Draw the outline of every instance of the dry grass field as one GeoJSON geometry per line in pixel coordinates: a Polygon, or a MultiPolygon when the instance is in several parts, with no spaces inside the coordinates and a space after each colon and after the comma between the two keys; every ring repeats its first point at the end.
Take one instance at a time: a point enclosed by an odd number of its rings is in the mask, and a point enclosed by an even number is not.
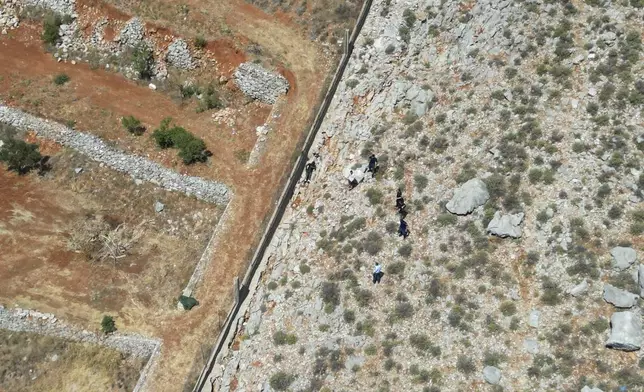
{"type": "Polygon", "coordinates": [[[80,343],[70,343],[60,339],[22,332],[12,332],[0,330],[0,363],[4,364],[0,370],[0,391],[23,392],[71,391],[86,390],[117,392],[131,391],[135,386],[141,369],[144,365],[144,360],[124,355],[116,350],[80,343]]]}

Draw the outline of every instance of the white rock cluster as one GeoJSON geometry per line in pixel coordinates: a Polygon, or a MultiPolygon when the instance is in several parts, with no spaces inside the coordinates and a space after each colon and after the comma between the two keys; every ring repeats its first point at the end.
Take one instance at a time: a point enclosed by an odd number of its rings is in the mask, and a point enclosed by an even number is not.
{"type": "Polygon", "coordinates": [[[22,3],[25,5],[44,8],[49,9],[59,14],[66,15],[70,15],[74,14],[75,0],[22,0],[22,3]]]}
{"type": "Polygon", "coordinates": [[[190,52],[187,43],[183,39],[177,38],[170,44],[167,50],[166,57],[167,62],[174,67],[182,69],[187,70],[195,68],[194,62],[190,52]]]}
{"type": "Polygon", "coordinates": [[[120,31],[119,37],[116,39],[123,45],[131,47],[134,47],[141,43],[144,37],[144,26],[141,20],[135,17],[129,20],[120,31]]]}
{"type": "Polygon", "coordinates": [[[19,23],[18,12],[18,4],[17,0],[2,0],[0,8],[0,32],[3,34],[7,34],[8,30],[18,27],[19,23]]]}

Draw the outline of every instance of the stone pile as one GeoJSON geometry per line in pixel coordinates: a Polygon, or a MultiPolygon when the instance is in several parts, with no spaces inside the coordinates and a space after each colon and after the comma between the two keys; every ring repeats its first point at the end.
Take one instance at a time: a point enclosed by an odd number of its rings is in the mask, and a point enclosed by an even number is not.
{"type": "Polygon", "coordinates": [[[170,44],[167,50],[166,57],[167,62],[174,67],[182,69],[187,70],[195,68],[194,62],[190,52],[187,43],[183,39],[177,38],[170,44]]]}
{"type": "Polygon", "coordinates": [[[63,15],[73,15],[74,13],[76,0],[22,0],[22,4],[29,6],[38,7],[48,9],[56,13],[63,15]]]}
{"type": "Polygon", "coordinates": [[[0,3],[0,32],[3,34],[7,34],[9,30],[16,28],[19,24],[18,11],[18,0],[2,0],[0,3]]]}
{"type": "Polygon", "coordinates": [[[267,70],[258,64],[247,62],[241,64],[234,73],[235,82],[242,92],[249,97],[269,104],[274,104],[279,96],[286,94],[289,88],[288,81],[282,75],[267,70]]]}
{"type": "Polygon", "coordinates": [[[142,157],[127,154],[109,146],[98,137],[76,131],[57,123],[46,121],[16,109],[0,105],[0,121],[24,130],[32,130],[41,137],[51,139],[63,145],[74,149],[96,161],[100,162],[117,171],[129,174],[134,178],[150,182],[168,190],[181,192],[189,195],[193,195],[199,199],[219,204],[227,204],[233,194],[224,184],[195,177],[180,174],[142,157]]]}
{"type": "Polygon", "coordinates": [[[127,22],[121,30],[119,36],[114,39],[119,42],[123,45],[129,47],[134,47],[141,43],[144,37],[144,25],[139,18],[134,17],[127,22]]]}

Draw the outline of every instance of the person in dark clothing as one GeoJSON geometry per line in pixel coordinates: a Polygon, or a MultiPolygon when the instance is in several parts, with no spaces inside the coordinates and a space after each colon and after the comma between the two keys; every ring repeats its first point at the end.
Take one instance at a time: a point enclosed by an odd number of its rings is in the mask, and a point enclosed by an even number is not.
{"type": "Polygon", "coordinates": [[[402,190],[399,188],[396,195],[396,208],[400,208],[405,205],[404,200],[404,199],[402,196],[402,190]]]}
{"type": "Polygon", "coordinates": [[[408,236],[410,232],[409,233],[407,222],[403,219],[401,218],[398,232],[399,236],[403,236],[404,240],[408,236]]]}
{"type": "Polygon", "coordinates": [[[354,188],[358,185],[358,181],[357,180],[354,176],[353,174],[353,170],[351,170],[348,179],[350,190],[354,188]]]}
{"type": "Polygon", "coordinates": [[[374,284],[379,283],[381,279],[384,274],[382,271],[382,268],[380,264],[376,262],[375,267],[373,273],[373,282],[374,284]]]}
{"type": "Polygon", "coordinates": [[[312,175],[313,171],[316,170],[316,166],[315,161],[310,161],[305,167],[306,176],[305,179],[304,183],[309,183],[312,175]]]}
{"type": "Polygon", "coordinates": [[[407,216],[408,213],[406,209],[406,204],[403,203],[399,208],[398,206],[398,213],[400,214],[400,218],[403,219],[407,216]]]}
{"type": "Polygon", "coordinates": [[[369,158],[369,161],[368,166],[365,172],[370,172],[372,173],[372,177],[375,177],[376,173],[378,169],[378,161],[375,155],[371,154],[369,158]]]}

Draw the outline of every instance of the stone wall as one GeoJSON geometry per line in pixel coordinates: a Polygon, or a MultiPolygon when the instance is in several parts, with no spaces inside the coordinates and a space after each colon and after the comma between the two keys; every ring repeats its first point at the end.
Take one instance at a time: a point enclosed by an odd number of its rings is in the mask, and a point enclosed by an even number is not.
{"type": "Polygon", "coordinates": [[[101,139],[93,135],[76,131],[55,122],[44,120],[8,106],[0,105],[0,121],[14,126],[20,129],[34,131],[38,136],[53,140],[64,146],[72,148],[86,155],[95,161],[100,162],[117,171],[129,174],[134,178],[150,182],[170,191],[178,191],[205,201],[220,204],[226,204],[232,198],[232,193],[225,184],[180,174],[142,157],[127,154],[109,146],[101,139]]]}
{"type": "Polygon", "coordinates": [[[29,332],[71,340],[76,342],[96,344],[105,346],[142,358],[148,358],[160,347],[160,341],[136,334],[124,334],[117,332],[107,335],[77,328],[63,323],[52,314],[19,308],[9,309],[0,304],[0,329],[5,329],[11,331],[29,332]]]}

